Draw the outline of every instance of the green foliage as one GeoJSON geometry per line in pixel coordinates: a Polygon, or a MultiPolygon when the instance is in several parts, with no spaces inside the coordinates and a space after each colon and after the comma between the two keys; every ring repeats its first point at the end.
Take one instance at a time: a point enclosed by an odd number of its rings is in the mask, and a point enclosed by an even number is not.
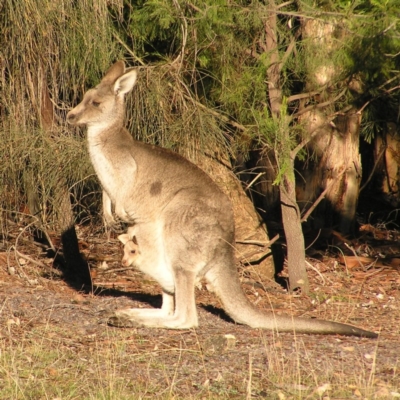
{"type": "Polygon", "coordinates": [[[152,61],[154,56],[162,58],[174,50],[174,43],[180,41],[179,16],[171,1],[149,0],[151,1],[133,1],[132,6],[135,10],[130,14],[129,35],[134,45],[135,53],[146,61],[149,55],[152,61]]]}
{"type": "Polygon", "coordinates": [[[368,15],[367,21],[353,23],[350,28],[358,34],[352,37],[350,55],[353,62],[353,73],[358,75],[364,84],[364,93],[361,101],[370,101],[368,108],[364,114],[363,123],[363,134],[368,142],[374,135],[385,128],[388,121],[396,121],[398,117],[399,90],[392,92],[392,88],[400,83],[398,71],[400,70],[400,38],[398,34],[400,27],[400,21],[398,17],[400,9],[400,5],[392,1],[379,2],[373,1],[360,7],[356,10],[361,14],[368,15]]]}
{"type": "Polygon", "coordinates": [[[350,29],[356,34],[352,35],[349,45],[349,53],[353,61],[354,72],[362,74],[362,81],[373,89],[382,84],[392,77],[399,67],[399,57],[396,57],[400,43],[400,39],[397,34],[400,27],[400,22],[398,18],[399,6],[395,9],[392,7],[384,7],[383,4],[370,6],[368,10],[360,9],[360,13],[364,14],[368,11],[368,19],[364,21],[356,18],[349,21],[350,29]]]}
{"type": "Polygon", "coordinates": [[[137,57],[146,62],[162,62],[166,60],[178,60],[181,64],[181,80],[201,102],[209,107],[217,108],[220,113],[249,126],[249,133],[259,124],[254,118],[255,110],[262,110],[266,103],[265,78],[267,63],[264,56],[258,59],[249,53],[262,30],[263,24],[260,4],[256,2],[250,4],[238,2],[233,3],[226,0],[214,1],[169,1],[153,0],[147,2],[133,1],[132,6],[135,10],[130,19],[129,28],[123,30],[124,34],[129,31],[128,41],[132,41],[137,57]],[[180,52],[184,50],[184,58],[179,58],[180,52]]]}

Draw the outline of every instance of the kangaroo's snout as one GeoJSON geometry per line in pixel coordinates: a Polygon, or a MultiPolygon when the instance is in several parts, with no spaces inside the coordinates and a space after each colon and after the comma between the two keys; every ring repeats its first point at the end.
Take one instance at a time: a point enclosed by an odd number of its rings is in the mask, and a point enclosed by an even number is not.
{"type": "Polygon", "coordinates": [[[66,119],[68,124],[73,125],[78,125],[78,115],[75,111],[75,108],[71,110],[67,113],[66,119]]]}

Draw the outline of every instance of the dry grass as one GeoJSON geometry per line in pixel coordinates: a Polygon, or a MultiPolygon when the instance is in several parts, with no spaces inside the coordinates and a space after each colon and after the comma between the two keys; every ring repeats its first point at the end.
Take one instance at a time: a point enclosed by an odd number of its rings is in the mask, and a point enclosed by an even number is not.
{"type": "MultiPolygon", "coordinates": [[[[318,344],[319,349],[310,348],[310,341],[293,335],[294,343],[287,336],[273,337],[267,333],[260,332],[257,336],[245,339],[245,332],[240,332],[238,337],[240,341],[230,352],[211,353],[204,350],[209,339],[206,333],[200,330],[174,334],[174,341],[169,333],[162,330],[151,338],[139,335],[137,331],[120,331],[103,328],[102,337],[88,337],[79,331],[75,333],[58,327],[49,322],[39,329],[28,329],[24,325],[7,324],[8,335],[4,335],[1,342],[0,381],[0,397],[6,399],[105,399],[109,400],[153,398],[177,399],[202,398],[212,399],[247,398],[295,399],[304,398],[372,398],[379,393],[388,395],[379,398],[392,398],[397,395],[396,388],[374,378],[374,366],[366,363],[363,354],[350,360],[343,357],[339,360],[329,359],[332,345],[318,344]],[[353,373],[348,373],[348,363],[353,363],[353,373]]],[[[378,358],[377,346],[373,344],[370,356],[374,359],[378,358]]],[[[338,343],[338,350],[350,353],[360,349],[352,350],[338,343]]]]}

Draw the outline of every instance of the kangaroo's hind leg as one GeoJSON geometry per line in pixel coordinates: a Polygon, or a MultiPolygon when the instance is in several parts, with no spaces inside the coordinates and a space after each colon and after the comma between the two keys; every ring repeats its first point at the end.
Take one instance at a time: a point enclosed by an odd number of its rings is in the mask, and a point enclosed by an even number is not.
{"type": "Polygon", "coordinates": [[[174,271],[175,285],[175,295],[173,296],[167,293],[163,294],[163,304],[165,303],[165,309],[125,309],[117,310],[114,317],[110,318],[109,323],[114,326],[125,327],[133,327],[137,326],[154,327],[172,329],[185,329],[197,327],[198,323],[194,292],[196,276],[194,272],[179,268],[174,271]],[[173,297],[175,297],[175,308],[173,314],[168,314],[173,303],[173,297]]]}

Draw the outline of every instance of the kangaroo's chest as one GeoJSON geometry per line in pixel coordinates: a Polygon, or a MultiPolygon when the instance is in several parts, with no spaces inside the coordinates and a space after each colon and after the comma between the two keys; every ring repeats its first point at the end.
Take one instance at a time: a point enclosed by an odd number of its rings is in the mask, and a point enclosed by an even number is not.
{"type": "Polygon", "coordinates": [[[89,146],[89,153],[92,164],[103,188],[109,194],[111,199],[113,199],[115,194],[115,189],[117,178],[113,164],[112,160],[104,154],[96,149],[89,146]]]}
{"type": "Polygon", "coordinates": [[[120,149],[114,149],[114,145],[105,143],[105,144],[89,138],[89,153],[92,164],[104,190],[107,192],[114,204],[122,196],[124,196],[125,188],[132,188],[135,178],[137,168],[136,167],[136,163],[128,150],[124,151],[120,149]]]}

